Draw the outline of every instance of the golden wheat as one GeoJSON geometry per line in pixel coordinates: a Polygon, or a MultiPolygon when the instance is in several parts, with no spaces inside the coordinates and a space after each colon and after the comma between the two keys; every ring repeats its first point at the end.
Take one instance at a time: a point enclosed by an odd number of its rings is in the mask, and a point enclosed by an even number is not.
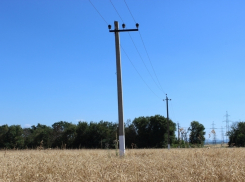
{"type": "Polygon", "coordinates": [[[115,150],[32,150],[6,151],[0,151],[0,181],[148,181],[226,181],[245,181],[245,149],[241,148],[203,148],[201,149],[173,149],[169,150],[165,149],[131,149],[126,151],[126,156],[121,158],[116,155],[115,150]]]}

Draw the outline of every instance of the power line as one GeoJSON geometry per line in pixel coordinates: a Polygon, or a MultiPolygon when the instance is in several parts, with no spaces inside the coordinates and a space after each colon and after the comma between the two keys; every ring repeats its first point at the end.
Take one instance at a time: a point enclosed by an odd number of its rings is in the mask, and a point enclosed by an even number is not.
{"type": "MultiPolygon", "coordinates": [[[[148,72],[148,73],[151,77],[154,82],[161,91],[162,91],[158,84],[157,84],[155,80],[151,74],[144,61],[140,53],[139,52],[139,51],[135,43],[130,34],[131,33],[128,33],[132,42],[133,42],[133,44],[137,52],[138,53],[140,58],[148,72]]],[[[163,92],[164,94],[166,93],[164,92],[163,92]]]]}
{"type": "Polygon", "coordinates": [[[89,1],[93,7],[101,17],[108,26],[109,24],[107,22],[97,9],[93,4],[91,1],[92,0],[89,0],[89,1]]]}
{"type": "Polygon", "coordinates": [[[115,10],[122,21],[124,23],[123,19],[122,18],[114,5],[111,0],[110,1],[110,2],[115,10]]]}
{"type": "MultiPolygon", "coordinates": [[[[159,89],[165,94],[167,94],[163,91],[164,90],[160,88],[158,84],[157,84],[155,80],[152,76],[143,59],[140,53],[139,54],[139,50],[138,50],[136,45],[131,36],[129,32],[128,33],[129,35],[131,40],[133,43],[136,49],[136,50],[140,57],[144,65],[152,79],[159,89]]],[[[114,5],[111,0],[110,1],[114,9],[115,10],[122,21],[123,22],[124,22],[122,18],[114,5]]],[[[132,13],[130,13],[132,17],[133,17],[132,13]]],[[[128,7],[126,3],[125,3],[127,7],[128,7]]],[[[131,12],[130,9],[129,11],[131,12]]]]}
{"type": "Polygon", "coordinates": [[[124,49],[120,43],[121,48],[128,59],[134,68],[135,70],[142,80],[151,91],[154,95],[161,99],[150,87],[143,78],[140,74],[131,60],[124,49]]]}
{"type": "Polygon", "coordinates": [[[172,120],[176,119],[175,116],[174,108],[172,102],[170,102],[170,106],[173,114],[172,113],[173,117],[171,118],[175,118],[172,120]]]}
{"type": "MultiPolygon", "coordinates": [[[[144,42],[142,36],[140,32],[140,30],[138,31],[143,45],[147,55],[148,59],[150,63],[155,76],[159,85],[160,85],[161,89],[162,90],[164,94],[166,94],[163,89],[158,78],[154,68],[153,66],[149,55],[144,42]]],[[[131,16],[135,23],[136,23],[135,19],[129,7],[126,2],[126,0],[124,0],[125,5],[126,5],[129,12],[131,16]]]]}
{"type": "Polygon", "coordinates": [[[130,10],[128,4],[127,6],[126,0],[124,0],[125,4],[126,4],[127,8],[128,9],[130,13],[132,18],[133,18],[134,22],[136,23],[136,22],[130,10]]]}
{"type": "MultiPolygon", "coordinates": [[[[142,80],[151,91],[152,93],[160,99],[161,99],[150,87],[143,78],[138,71],[131,60],[122,46],[120,44],[121,48],[129,60],[132,65],[136,71],[138,75],[139,75],[142,80]]],[[[89,0],[89,1],[93,7],[101,17],[108,26],[109,24],[107,22],[98,10],[91,1],[92,0],[89,0]]],[[[110,1],[111,3],[117,13],[122,21],[123,21],[123,20],[115,7],[111,0],[110,1]]],[[[132,38],[130,35],[131,39],[133,42],[134,43],[134,41],[132,39],[132,38]]],[[[142,58],[140,55],[141,59],[142,59],[142,58]]],[[[134,45],[136,46],[135,43],[134,45]]]]}
{"type": "Polygon", "coordinates": [[[140,32],[139,30],[139,34],[142,42],[145,50],[150,63],[156,78],[157,78],[158,83],[160,86],[163,92],[165,93],[162,87],[156,74],[155,70],[153,66],[150,58],[147,50],[142,37],[140,32]]]}

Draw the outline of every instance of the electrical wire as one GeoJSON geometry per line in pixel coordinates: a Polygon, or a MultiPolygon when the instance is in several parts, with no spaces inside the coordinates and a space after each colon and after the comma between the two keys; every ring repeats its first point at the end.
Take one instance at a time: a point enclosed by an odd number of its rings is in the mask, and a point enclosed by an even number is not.
{"type": "Polygon", "coordinates": [[[172,111],[173,118],[172,116],[173,120],[176,119],[175,116],[174,108],[172,102],[170,102],[170,106],[172,111]]]}
{"type": "Polygon", "coordinates": [[[150,58],[147,50],[145,44],[141,35],[140,31],[138,31],[142,42],[147,55],[148,59],[150,63],[155,76],[157,79],[159,86],[160,84],[161,90],[164,91],[162,92],[166,94],[163,89],[160,83],[154,68],[153,66],[150,58]]]}
{"type": "Polygon", "coordinates": [[[143,78],[140,74],[131,60],[124,49],[120,43],[121,48],[128,59],[134,68],[137,73],[145,84],[155,96],[156,96],[160,99],[161,99],[150,87],[143,78]]]}
{"type": "Polygon", "coordinates": [[[110,1],[110,2],[112,5],[114,9],[115,10],[122,21],[124,23],[123,19],[122,18],[114,5],[111,0],[110,1]]]}
{"type": "MultiPolygon", "coordinates": [[[[140,53],[137,48],[137,47],[132,38],[129,32],[128,31],[129,37],[130,35],[131,40],[133,43],[143,63],[149,74],[154,82],[161,91],[165,94],[166,94],[163,90],[160,83],[159,85],[158,85],[155,80],[151,74],[144,61],[140,53]],[[160,88],[159,86],[160,84],[160,88]]],[[[114,5],[111,0],[110,1],[114,9],[115,10],[122,21],[123,22],[124,22],[122,18],[114,5]]],[[[128,8],[128,9],[130,12],[130,13],[134,20],[135,22],[135,20],[125,0],[124,1],[125,3],[128,8]]],[[[142,37],[141,35],[141,40],[143,41],[142,37]]],[[[152,68],[153,68],[152,64],[150,61],[152,68]]],[[[145,46],[143,42],[144,48],[145,46]]],[[[149,56],[147,52],[148,58],[149,56]]],[[[153,70],[155,73],[154,69],[153,70]]],[[[145,49],[146,51],[146,48],[145,49]]],[[[158,78],[157,79],[158,81],[158,78]]]]}
{"type": "MultiPolygon", "coordinates": [[[[138,54],[146,69],[148,73],[154,82],[161,91],[162,91],[158,84],[156,82],[149,70],[146,65],[137,47],[129,32],[128,33],[133,44],[138,54]]],[[[164,91],[163,93],[165,94],[164,91]]]]}
{"type": "Polygon", "coordinates": [[[109,24],[107,22],[97,9],[93,4],[91,1],[92,0],[89,0],[89,1],[93,7],[104,21],[108,26],[109,24]]]}
{"type": "Polygon", "coordinates": [[[124,0],[125,4],[126,4],[127,8],[128,9],[130,13],[132,18],[133,18],[134,22],[136,23],[135,19],[134,19],[133,15],[130,10],[128,4],[127,6],[126,0],[124,0]]]}
{"type": "MultiPolygon", "coordinates": [[[[163,93],[166,94],[163,89],[158,78],[152,63],[149,55],[144,42],[143,39],[142,34],[141,36],[140,30],[138,30],[141,40],[147,55],[149,61],[151,65],[153,71],[158,83],[160,86],[163,93]]],[[[135,19],[127,3],[126,4],[126,0],[124,0],[124,2],[131,16],[135,23],[136,23],[135,19]]]]}
{"type": "MultiPolygon", "coordinates": [[[[121,48],[128,59],[136,71],[137,73],[145,84],[151,91],[155,96],[161,99],[150,87],[143,78],[140,74],[131,60],[122,46],[121,47],[121,48]]],[[[146,68],[148,72],[152,78],[155,83],[156,83],[152,76],[151,75],[142,58],[132,38],[130,34],[129,35],[138,53],[146,68]]],[[[89,0],[89,1],[93,7],[97,12],[106,24],[108,25],[107,21],[104,18],[98,10],[91,1],[92,0],[89,0]]],[[[114,5],[111,0],[110,1],[113,7],[122,21],[123,23],[123,20],[119,13],[114,5]]]]}
{"type": "MultiPolygon", "coordinates": [[[[162,90],[161,89],[155,81],[151,74],[144,61],[141,55],[138,50],[136,45],[131,36],[129,32],[128,31],[129,37],[130,35],[131,40],[133,43],[142,61],[149,74],[155,83],[162,92],[162,90]]],[[[110,0],[110,2],[112,5],[114,9],[124,24],[124,22],[122,18],[116,8],[112,2],[112,0],[110,0]]],[[[135,66],[134,67],[135,69],[135,66]]]]}

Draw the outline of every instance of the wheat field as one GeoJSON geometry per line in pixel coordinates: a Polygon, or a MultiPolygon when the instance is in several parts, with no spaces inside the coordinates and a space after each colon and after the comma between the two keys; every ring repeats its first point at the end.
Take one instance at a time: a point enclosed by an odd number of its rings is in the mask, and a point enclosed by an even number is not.
{"type": "Polygon", "coordinates": [[[200,148],[198,149],[128,149],[124,157],[119,157],[116,150],[88,150],[84,149],[78,150],[14,150],[0,151],[0,181],[86,181],[163,181],[206,181],[210,182],[215,181],[245,181],[245,148],[200,148]]]}

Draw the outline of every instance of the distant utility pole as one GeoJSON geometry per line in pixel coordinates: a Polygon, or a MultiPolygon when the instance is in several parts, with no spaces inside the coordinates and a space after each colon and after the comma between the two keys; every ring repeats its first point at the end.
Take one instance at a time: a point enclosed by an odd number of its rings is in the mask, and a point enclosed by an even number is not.
{"type": "Polygon", "coordinates": [[[111,29],[111,25],[108,25],[109,31],[110,32],[114,32],[115,34],[115,40],[116,54],[116,58],[117,76],[117,83],[118,101],[118,109],[119,127],[119,150],[120,156],[124,156],[125,154],[125,140],[124,129],[123,110],[123,104],[122,87],[122,81],[121,74],[122,76],[121,69],[121,64],[120,49],[120,45],[119,32],[132,31],[138,31],[138,28],[139,24],[137,22],[136,27],[137,29],[124,29],[125,28],[125,24],[122,24],[123,29],[120,30],[119,31],[119,26],[118,21],[114,21],[114,30],[109,30],[111,29]]]}
{"type": "MultiPolygon", "coordinates": [[[[166,102],[167,112],[167,116],[168,130],[168,149],[170,149],[170,145],[169,136],[169,120],[168,107],[168,100],[172,101],[171,100],[170,98],[169,100],[166,93],[166,100],[165,98],[166,102]]],[[[164,99],[163,100],[164,102],[164,99]]]]}

